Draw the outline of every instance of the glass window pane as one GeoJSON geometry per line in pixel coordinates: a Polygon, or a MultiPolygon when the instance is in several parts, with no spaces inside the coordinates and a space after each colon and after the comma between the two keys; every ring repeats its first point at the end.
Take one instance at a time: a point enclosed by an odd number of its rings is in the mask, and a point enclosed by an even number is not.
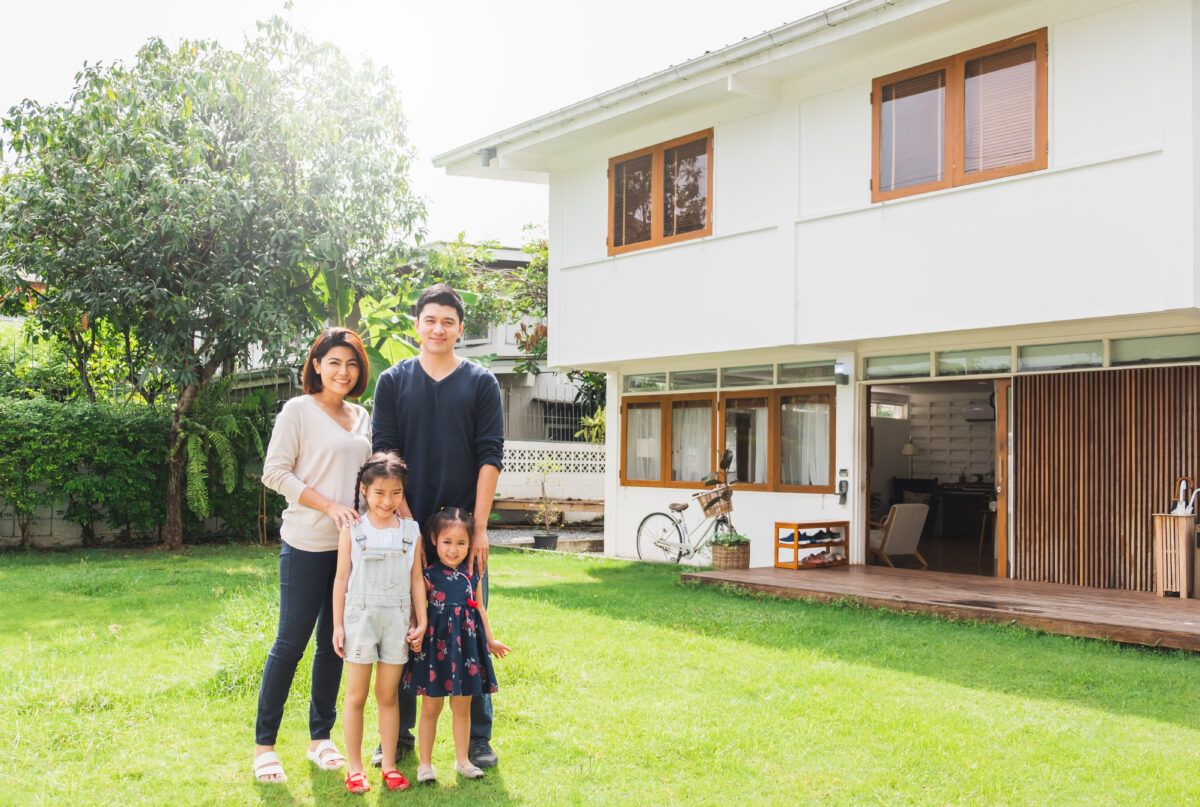
{"type": "Polygon", "coordinates": [[[675,390],[704,389],[712,389],[717,387],[717,372],[714,368],[709,370],[681,371],[671,371],[670,376],[670,389],[675,390]]]}
{"type": "Polygon", "coordinates": [[[1200,360],[1200,334],[1186,334],[1182,335],[1156,336],[1112,340],[1110,347],[1110,361],[1113,366],[1162,362],[1191,361],[1200,360]]]}
{"type": "Polygon", "coordinates": [[[831,486],[830,471],[830,425],[832,402],[829,393],[782,395],[780,410],[780,481],[781,485],[831,486]]]}
{"type": "Polygon", "coordinates": [[[613,225],[612,244],[617,247],[649,240],[651,236],[652,170],[652,155],[649,154],[613,165],[613,225]]]}
{"type": "Polygon", "coordinates": [[[663,236],[668,237],[705,228],[707,220],[707,190],[708,186],[707,137],[696,141],[664,150],[664,202],[663,236]]]}
{"type": "Polygon", "coordinates": [[[661,475],[661,407],[659,403],[630,403],[626,409],[626,418],[625,473],[627,479],[640,480],[659,480],[661,475]]]}
{"type": "Polygon", "coordinates": [[[1063,368],[1078,367],[1101,366],[1103,361],[1103,346],[1101,340],[1046,345],[1033,345],[1019,347],[1018,367],[1020,372],[1052,370],[1063,368]]]}
{"type": "Polygon", "coordinates": [[[733,451],[733,461],[728,471],[727,480],[764,485],[767,481],[768,441],[768,403],[765,397],[740,399],[727,399],[725,403],[725,422],[724,449],[733,451]]]}
{"type": "Polygon", "coordinates": [[[721,369],[721,387],[769,385],[774,382],[774,365],[759,365],[721,369]]]}
{"type": "Polygon", "coordinates": [[[712,442],[713,420],[712,402],[707,400],[691,400],[672,402],[672,427],[671,438],[672,448],[671,481],[697,481],[714,470],[712,442]]]}
{"type": "Polygon", "coordinates": [[[921,353],[896,356],[874,357],[865,359],[865,377],[869,379],[881,378],[929,376],[930,372],[930,358],[928,353],[921,353]]]}
{"type": "Polygon", "coordinates": [[[822,361],[788,363],[779,365],[779,384],[821,382],[831,383],[835,381],[835,361],[822,361]]]}
{"type": "Polygon", "coordinates": [[[665,371],[661,373],[637,374],[624,376],[624,391],[628,392],[647,391],[656,391],[665,390],[667,380],[665,371]]]}
{"type": "Polygon", "coordinates": [[[881,91],[880,124],[880,190],[887,191],[938,181],[944,178],[945,156],[945,98],[946,82],[945,71],[937,71],[884,86],[881,91]]]}
{"type": "Polygon", "coordinates": [[[937,372],[939,376],[946,376],[999,373],[1009,372],[1011,367],[1011,351],[1009,347],[998,347],[973,350],[953,351],[945,351],[937,353],[937,372]]]}
{"type": "Polygon", "coordinates": [[[965,63],[965,150],[964,171],[969,173],[1028,162],[1035,158],[1037,103],[1036,45],[1032,43],[1014,49],[985,56],[965,63]]]}

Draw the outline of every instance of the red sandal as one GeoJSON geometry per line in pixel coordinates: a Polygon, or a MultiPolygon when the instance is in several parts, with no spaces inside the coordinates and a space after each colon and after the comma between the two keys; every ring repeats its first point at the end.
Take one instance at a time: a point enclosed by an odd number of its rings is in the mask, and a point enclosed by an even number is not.
{"type": "Polygon", "coordinates": [[[346,790],[352,794],[364,794],[370,790],[370,786],[363,772],[350,773],[346,775],[345,782],[346,790]]]}
{"type": "Polygon", "coordinates": [[[390,770],[382,772],[382,777],[385,785],[389,791],[400,790],[407,790],[410,786],[410,782],[397,770],[390,770]]]}

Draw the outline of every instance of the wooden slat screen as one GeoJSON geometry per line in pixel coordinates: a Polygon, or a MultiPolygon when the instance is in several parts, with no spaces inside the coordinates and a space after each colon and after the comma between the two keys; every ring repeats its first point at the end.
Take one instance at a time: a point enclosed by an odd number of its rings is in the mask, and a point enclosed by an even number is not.
{"type": "Polygon", "coordinates": [[[1152,514],[1170,508],[1176,478],[1200,472],[1200,366],[1021,376],[1014,378],[1013,534],[1012,575],[1015,579],[1145,591],[1154,589],[1152,553],[1152,514]]]}

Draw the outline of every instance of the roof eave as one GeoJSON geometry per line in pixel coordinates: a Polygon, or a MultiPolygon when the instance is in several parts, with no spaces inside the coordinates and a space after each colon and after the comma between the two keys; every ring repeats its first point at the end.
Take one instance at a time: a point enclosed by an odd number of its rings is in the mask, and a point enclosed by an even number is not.
{"type": "MultiPolygon", "coordinates": [[[[757,59],[760,64],[770,60],[767,54],[774,50],[803,48],[806,40],[845,24],[901,5],[927,7],[944,3],[950,0],[852,0],[814,14],[615,88],[436,155],[432,163],[454,175],[546,182],[550,168],[543,162],[518,153],[531,145],[571,131],[579,130],[614,116],[645,101],[647,96],[684,88],[688,82],[719,78],[719,73],[729,73],[732,80],[738,68],[747,69],[757,59]]],[[[887,23],[893,15],[887,15],[864,27],[870,29],[887,23]]]]}

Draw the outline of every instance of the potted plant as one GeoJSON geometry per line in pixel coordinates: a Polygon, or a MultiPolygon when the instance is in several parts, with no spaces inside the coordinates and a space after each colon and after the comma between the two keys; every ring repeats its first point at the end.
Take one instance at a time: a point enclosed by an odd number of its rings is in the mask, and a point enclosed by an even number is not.
{"type": "Polygon", "coordinates": [[[736,532],[727,532],[716,535],[712,541],[712,557],[714,570],[737,569],[749,569],[750,542],[748,537],[736,532]]]}
{"type": "Polygon", "coordinates": [[[552,529],[559,525],[563,516],[559,502],[547,493],[547,482],[549,475],[562,470],[561,466],[544,456],[534,465],[533,469],[538,482],[540,493],[534,517],[536,528],[533,536],[535,548],[557,550],[558,533],[552,529]]]}

